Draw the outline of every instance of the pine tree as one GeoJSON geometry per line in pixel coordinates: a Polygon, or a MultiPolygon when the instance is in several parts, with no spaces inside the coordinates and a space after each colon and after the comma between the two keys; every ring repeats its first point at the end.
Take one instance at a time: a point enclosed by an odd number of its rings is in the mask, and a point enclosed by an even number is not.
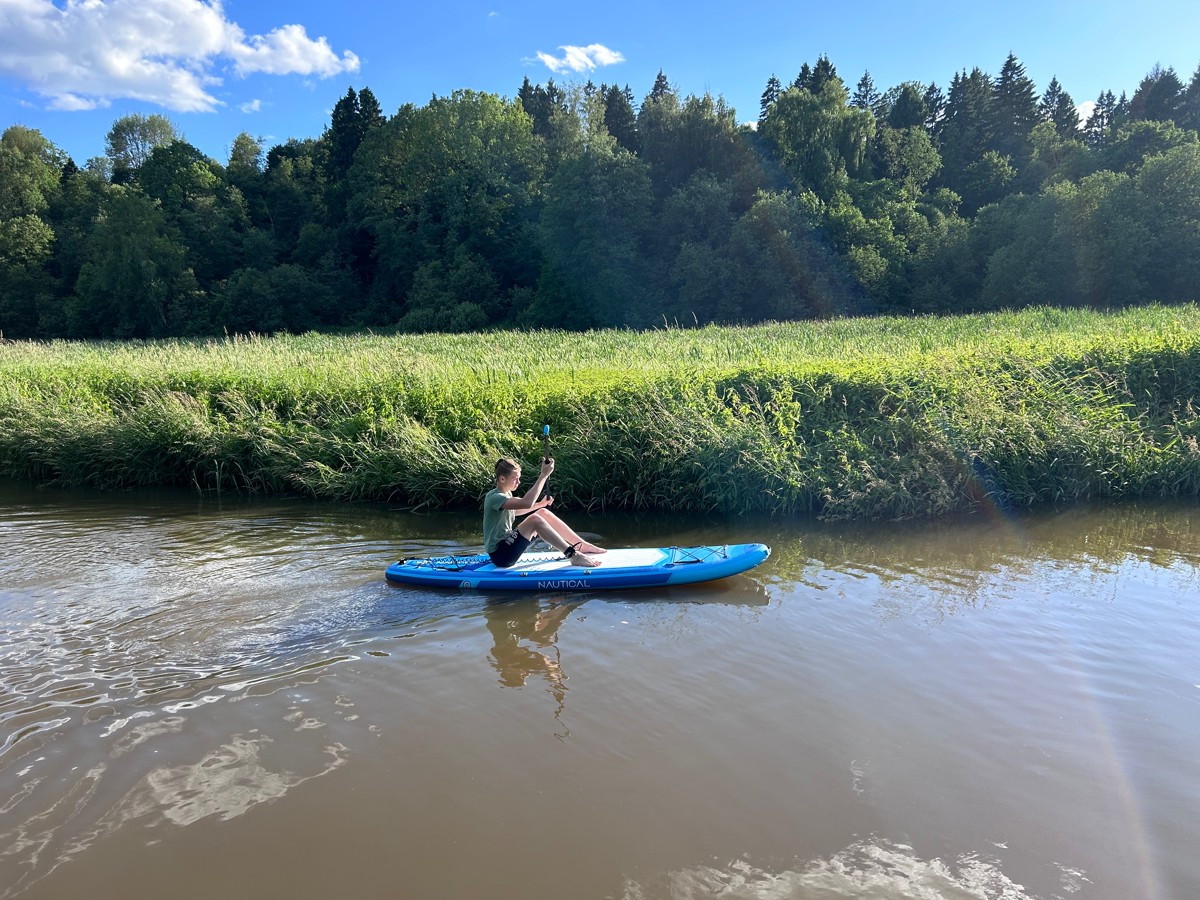
{"type": "Polygon", "coordinates": [[[927,111],[926,128],[931,132],[937,132],[940,128],[941,123],[945,113],[946,105],[946,98],[939,86],[935,83],[931,83],[925,90],[924,99],[927,111]]]}
{"type": "Polygon", "coordinates": [[[636,114],[632,102],[632,93],[628,85],[622,90],[614,84],[603,91],[604,109],[604,121],[606,128],[619,145],[632,152],[637,152],[638,146],[636,123],[636,114]]]}
{"type": "Polygon", "coordinates": [[[1055,76],[1053,76],[1038,104],[1039,119],[1042,121],[1050,121],[1052,117],[1052,113],[1059,101],[1059,98],[1063,92],[1060,84],[1055,76]]]}
{"type": "Polygon", "coordinates": [[[330,124],[323,137],[328,148],[327,165],[327,173],[332,180],[340,179],[348,171],[359,142],[358,122],[360,111],[358,95],[354,88],[349,87],[345,96],[336,102],[332,112],[330,124]]]}
{"type": "Polygon", "coordinates": [[[807,86],[812,93],[819,94],[826,84],[838,78],[836,70],[827,56],[823,55],[818,58],[817,63],[813,70],[807,86]]]}
{"type": "Polygon", "coordinates": [[[1185,128],[1200,131],[1200,66],[1198,66],[1184,94],[1179,124],[1185,128]]]}
{"type": "Polygon", "coordinates": [[[549,79],[546,85],[545,92],[551,116],[567,111],[567,99],[566,92],[554,83],[553,79],[549,79]]]}
{"type": "Polygon", "coordinates": [[[532,85],[526,76],[518,93],[518,98],[525,112],[532,120],[534,133],[548,139],[551,133],[551,120],[555,111],[555,102],[561,102],[561,92],[550,79],[545,89],[540,85],[532,85]]]}
{"type": "Polygon", "coordinates": [[[993,146],[999,152],[1016,160],[1024,159],[1027,155],[1029,134],[1039,119],[1037,108],[1038,99],[1033,81],[1026,76],[1024,67],[1011,52],[993,86],[992,111],[993,146]]]}
{"type": "Polygon", "coordinates": [[[657,101],[662,99],[669,95],[674,93],[663,71],[660,69],[656,77],[655,81],[647,98],[650,101],[657,101]]]}
{"type": "Polygon", "coordinates": [[[880,92],[876,89],[869,71],[865,71],[858,83],[850,102],[852,106],[862,109],[874,111],[881,97],[880,92]]]}
{"type": "Polygon", "coordinates": [[[532,117],[533,113],[532,109],[535,104],[535,89],[527,76],[525,76],[521,88],[517,91],[517,96],[523,107],[526,113],[532,117]]]}
{"type": "Polygon", "coordinates": [[[798,89],[807,89],[812,78],[813,70],[806,61],[802,66],[799,73],[794,81],[792,86],[798,89]]]}
{"type": "Polygon", "coordinates": [[[770,109],[778,98],[781,91],[781,83],[773,73],[768,80],[766,87],[761,97],[759,123],[764,122],[768,116],[770,109]]]}
{"type": "Polygon", "coordinates": [[[361,131],[364,136],[370,128],[384,123],[386,118],[377,99],[369,87],[364,87],[359,93],[359,107],[360,113],[359,118],[361,131]]]}
{"type": "Polygon", "coordinates": [[[327,173],[331,181],[337,181],[345,177],[354,159],[354,155],[369,130],[382,124],[385,120],[378,101],[371,90],[365,86],[360,93],[350,87],[345,95],[335,104],[329,126],[322,137],[328,148],[327,163],[327,173]]]}
{"type": "Polygon", "coordinates": [[[991,78],[976,67],[969,75],[965,72],[955,74],[950,85],[944,115],[940,127],[941,151],[944,163],[943,174],[947,180],[952,180],[969,166],[978,161],[992,144],[991,128],[994,120],[991,111],[993,95],[991,78]]]}
{"type": "Polygon", "coordinates": [[[1097,99],[1093,109],[1084,126],[1084,135],[1085,141],[1091,148],[1099,148],[1105,146],[1112,133],[1114,121],[1118,105],[1117,101],[1111,90],[1101,92],[1097,99]]]}
{"type": "Polygon", "coordinates": [[[1080,120],[1073,100],[1053,76],[1038,106],[1039,117],[1044,121],[1052,122],[1058,134],[1065,139],[1078,139],[1080,120]]]}
{"type": "Polygon", "coordinates": [[[897,129],[905,129],[918,126],[923,126],[928,116],[928,112],[922,87],[918,82],[906,82],[890,90],[885,96],[881,109],[886,110],[886,119],[888,126],[897,129]]]}
{"type": "Polygon", "coordinates": [[[1129,104],[1128,116],[1130,120],[1175,121],[1183,106],[1184,87],[1173,68],[1164,69],[1156,65],[1143,79],[1129,104]]]}

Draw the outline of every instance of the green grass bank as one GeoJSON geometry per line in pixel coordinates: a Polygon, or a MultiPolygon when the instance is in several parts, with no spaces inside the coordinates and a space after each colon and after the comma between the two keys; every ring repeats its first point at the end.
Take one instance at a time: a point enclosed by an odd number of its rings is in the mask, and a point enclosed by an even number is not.
{"type": "Polygon", "coordinates": [[[893,519],[942,515],[997,501],[1015,507],[1080,498],[1196,495],[1200,489],[1200,308],[1191,306],[1134,308],[1118,313],[1052,309],[953,317],[885,318],[652,332],[496,333],[466,335],[243,337],[197,342],[0,344],[0,473],[39,482],[93,486],[190,485],[202,491],[297,492],[330,499],[373,499],[410,507],[477,506],[498,455],[516,456],[531,470],[540,456],[542,423],[551,422],[557,496],[574,507],[817,514],[832,519],[893,519]]]}

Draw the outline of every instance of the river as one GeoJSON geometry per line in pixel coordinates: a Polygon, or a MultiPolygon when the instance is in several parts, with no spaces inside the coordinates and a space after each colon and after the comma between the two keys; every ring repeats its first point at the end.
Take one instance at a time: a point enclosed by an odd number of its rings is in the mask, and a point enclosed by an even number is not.
{"type": "Polygon", "coordinates": [[[393,588],[382,573],[398,557],[476,549],[478,517],[184,493],[59,491],[0,481],[0,897],[245,898],[681,898],[1186,900],[1200,896],[1200,515],[1196,503],[1083,507],[928,524],[849,526],[803,521],[564,516],[607,546],[767,542],[774,554],[752,573],[705,586],[624,593],[499,597],[393,588]]]}

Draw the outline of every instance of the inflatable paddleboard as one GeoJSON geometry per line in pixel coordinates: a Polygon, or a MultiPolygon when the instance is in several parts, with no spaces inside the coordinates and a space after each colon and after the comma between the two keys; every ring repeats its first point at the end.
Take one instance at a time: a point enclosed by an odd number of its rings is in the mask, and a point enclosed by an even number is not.
{"type": "Polygon", "coordinates": [[[542,591],[622,589],[687,584],[719,579],[746,571],[763,562],[770,554],[770,548],[761,543],[714,546],[613,549],[598,556],[602,565],[592,568],[577,566],[559,552],[527,552],[511,568],[497,568],[487,555],[451,556],[400,560],[387,567],[386,578],[391,583],[427,587],[451,587],[464,589],[542,591]]]}

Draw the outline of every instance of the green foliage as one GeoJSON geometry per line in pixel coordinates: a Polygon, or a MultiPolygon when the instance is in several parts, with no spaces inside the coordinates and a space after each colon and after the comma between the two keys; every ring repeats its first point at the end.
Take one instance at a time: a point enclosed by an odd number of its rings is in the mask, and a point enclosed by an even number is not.
{"type": "Polygon", "coordinates": [[[329,127],[322,138],[327,147],[326,165],[328,178],[332,181],[340,180],[351,167],[354,156],[369,130],[382,124],[384,120],[378,102],[368,87],[357,93],[352,86],[334,106],[329,127]]]}
{"type": "Polygon", "coordinates": [[[958,191],[967,167],[977,161],[992,144],[994,122],[991,112],[993,97],[991,81],[982,70],[975,68],[970,74],[957,72],[951,82],[943,117],[937,128],[941,154],[945,165],[943,182],[949,187],[958,191]]]}
{"type": "Polygon", "coordinates": [[[647,272],[643,255],[639,251],[645,237],[653,201],[648,166],[623,149],[599,142],[562,164],[549,184],[549,197],[543,209],[540,231],[546,266],[537,306],[528,317],[540,325],[567,321],[576,327],[646,326],[654,312],[646,294],[647,272]],[[566,311],[568,316],[554,316],[554,307],[566,311]]]}
{"type": "Polygon", "coordinates": [[[1051,81],[1038,104],[1038,115],[1042,122],[1051,122],[1060,139],[1066,141],[1078,141],[1081,121],[1073,99],[1062,87],[1055,76],[1051,81]]]}
{"type": "Polygon", "coordinates": [[[1010,53],[994,83],[991,110],[993,121],[991,129],[993,149],[1001,155],[1006,155],[1022,164],[1026,155],[1028,136],[1039,119],[1038,99],[1033,81],[1026,75],[1024,66],[1010,53]]]}
{"type": "Polygon", "coordinates": [[[1193,75],[1183,95],[1179,112],[1179,124],[1183,127],[1196,131],[1200,131],[1200,64],[1193,75]]]}
{"type": "Polygon", "coordinates": [[[959,187],[963,202],[963,211],[970,213],[1005,196],[1009,191],[1009,187],[1016,180],[1017,171],[1009,157],[1003,156],[996,150],[988,150],[977,160],[966,167],[959,187]]]}
{"type": "Polygon", "coordinates": [[[1076,130],[1071,138],[1064,138],[1053,121],[1044,121],[1036,125],[1030,135],[1030,161],[1021,176],[1022,183],[1031,193],[1064,180],[1074,182],[1095,170],[1097,164],[1094,153],[1087,148],[1081,139],[1081,133],[1076,130]]]}
{"type": "MultiPolygon", "coordinates": [[[[864,110],[875,111],[880,101],[882,96],[876,88],[872,77],[869,71],[865,71],[856,86],[855,91],[850,101],[851,105],[864,110]]],[[[779,81],[772,76],[774,83],[774,91],[771,97],[771,103],[777,98],[779,91],[779,81]]],[[[764,93],[764,107],[768,96],[764,93]]]]}
{"type": "Polygon", "coordinates": [[[1163,70],[1157,65],[1141,82],[1137,90],[1129,102],[1129,119],[1134,120],[1145,120],[1161,122],[1177,121],[1182,110],[1184,95],[1184,87],[1174,70],[1170,68],[1163,70]]]}
{"type": "Polygon", "coordinates": [[[1071,196],[1064,192],[1049,192],[1035,196],[1015,195],[981,212],[974,228],[976,241],[991,246],[980,294],[980,306],[991,310],[1010,306],[1012,296],[1028,297],[1032,304],[1052,305],[1072,297],[1077,263],[1069,232],[1063,225],[1063,220],[1069,213],[1071,196]]]}
{"type": "Polygon", "coordinates": [[[524,111],[531,118],[534,133],[546,140],[553,138],[555,129],[554,120],[567,112],[565,93],[550,79],[545,87],[531,84],[526,76],[517,96],[524,111]]]}
{"type": "Polygon", "coordinates": [[[1192,401],[1200,389],[1200,309],[1146,307],[1114,315],[1046,308],[975,316],[854,319],[741,328],[672,329],[642,334],[614,331],[335,337],[317,335],[178,342],[0,344],[0,474],[70,485],[180,484],[214,491],[295,492],[336,499],[375,499],[408,506],[477,506],[499,454],[532,462],[540,451],[540,422],[555,422],[558,499],[574,506],[786,514],[813,512],[829,519],[906,518],[946,514],[993,504],[1016,506],[1093,497],[1196,495],[1200,490],[1200,419],[1192,401]]]}
{"type": "Polygon", "coordinates": [[[739,142],[732,110],[726,107],[722,99],[715,100],[709,95],[699,98],[691,96],[681,103],[677,93],[667,85],[660,71],[660,80],[643,103],[638,113],[639,157],[648,165],[659,195],[664,196],[679,186],[701,168],[727,176],[736,167],[739,142]]]}
{"type": "Polygon", "coordinates": [[[357,153],[350,175],[349,219],[374,240],[376,302],[397,321],[407,314],[419,269],[440,260],[448,273],[460,267],[453,262],[462,251],[491,268],[493,289],[489,296],[457,297],[458,301],[472,301],[484,309],[503,309],[503,293],[533,281],[536,261],[528,252],[538,244],[531,228],[544,157],[530,120],[521,105],[490,95],[461,90],[448,98],[435,98],[424,108],[406,107],[386,124],[370,132],[357,153]]]}
{"type": "Polygon", "coordinates": [[[833,78],[824,82],[817,94],[807,88],[793,87],[780,95],[763,127],[763,134],[771,144],[781,163],[798,184],[826,199],[844,189],[848,179],[863,171],[867,150],[875,128],[874,118],[870,112],[847,105],[848,95],[840,79],[833,78]]]}
{"type": "Polygon", "coordinates": [[[743,318],[748,321],[781,320],[840,315],[856,308],[855,295],[845,271],[845,265],[818,240],[814,225],[822,211],[820,201],[812,194],[775,193],[763,192],[732,230],[729,252],[736,265],[743,318]]]}
{"type": "Polygon", "coordinates": [[[929,109],[924,90],[918,82],[906,82],[888,90],[881,96],[873,110],[891,129],[904,130],[924,127],[929,115],[929,109]]]}
{"type": "Polygon", "coordinates": [[[925,188],[941,169],[942,161],[930,137],[922,127],[915,126],[903,128],[885,126],[878,129],[874,140],[873,153],[877,175],[898,184],[912,197],[919,197],[925,188]]]}
{"type": "Polygon", "coordinates": [[[155,149],[139,170],[138,185],[148,196],[158,201],[168,226],[185,252],[188,265],[202,290],[209,291],[229,277],[242,262],[245,234],[249,226],[249,213],[242,193],[226,180],[219,164],[203,155],[198,149],[181,140],[155,149]]]}
{"type": "Polygon", "coordinates": [[[149,158],[154,149],[161,146],[166,146],[180,138],[175,127],[166,117],[156,114],[147,115],[129,114],[118,119],[114,122],[106,136],[106,156],[109,162],[111,179],[115,183],[127,183],[135,179],[141,167],[149,158]]]}
{"type": "Polygon", "coordinates": [[[1148,243],[1145,269],[1150,275],[1150,294],[1162,302],[1182,302],[1195,296],[1200,279],[1200,143],[1192,141],[1172,149],[1147,161],[1135,178],[1139,199],[1137,208],[1147,232],[1159,235],[1157,239],[1148,243]]]}
{"type": "Polygon", "coordinates": [[[49,218],[49,209],[59,196],[63,156],[36,130],[13,126],[0,135],[0,330],[10,337],[29,337],[40,333],[41,317],[39,311],[54,294],[54,286],[47,267],[52,252],[55,233],[49,218]]]}
{"type": "Polygon", "coordinates": [[[225,282],[216,296],[214,316],[221,328],[230,333],[270,333],[280,331],[298,332],[319,328],[334,303],[334,293],[307,268],[293,264],[240,269],[225,282]]]}
{"type": "Polygon", "coordinates": [[[606,88],[602,86],[601,91],[604,106],[603,121],[607,130],[620,146],[635,154],[639,148],[636,114],[633,103],[633,96],[628,84],[621,90],[615,84],[606,88]]]}
{"type": "Polygon", "coordinates": [[[1039,304],[1109,306],[1195,299],[1193,218],[1186,205],[1196,194],[1196,172],[1189,162],[1200,123],[1200,68],[1186,86],[1172,70],[1152,69],[1130,99],[1103,90],[1082,132],[1070,94],[1053,78],[1041,97],[1016,56],[1009,53],[995,79],[977,67],[955,74],[947,91],[911,80],[879,89],[867,71],[851,97],[828,56],[803,65],[792,84],[768,80],[756,123],[744,124],[719,95],[683,96],[661,71],[638,109],[629,87],[524,82],[513,100],[466,90],[385,116],[370,88],[348,88],[319,138],[289,139],[265,151],[261,140],[243,132],[233,139],[225,167],[185,142],[162,116],[124,116],[112,124],[107,155],[78,167],[38,132],[14,125],[0,139],[0,333],[7,337],[120,336],[380,327],[416,331],[474,330],[519,325],[574,329],[683,323],[739,323],[893,310],[959,311],[1039,304]]]}
{"type": "Polygon", "coordinates": [[[1150,158],[1176,147],[1196,143],[1198,139],[1196,132],[1182,130],[1170,122],[1135,121],[1118,128],[1105,147],[1104,156],[1105,167],[1115,172],[1134,173],[1150,158]]]}
{"type": "MultiPolygon", "coordinates": [[[[760,99],[760,113],[758,121],[760,125],[765,121],[782,91],[782,84],[773,73],[768,80],[760,99]]],[[[866,79],[870,76],[864,76],[866,79]]]]}
{"type": "Polygon", "coordinates": [[[186,251],[173,237],[160,205],[135,187],[114,187],[107,195],[100,216],[89,237],[75,295],[69,310],[72,332],[87,336],[110,335],[145,338],[191,331],[204,319],[204,311],[196,308],[199,297],[193,272],[186,266],[186,251]]]}
{"type": "Polygon", "coordinates": [[[1106,145],[1117,124],[1118,102],[1112,91],[1108,90],[1101,93],[1097,99],[1093,109],[1084,126],[1085,138],[1088,145],[1093,148],[1100,148],[1106,145]]]}

